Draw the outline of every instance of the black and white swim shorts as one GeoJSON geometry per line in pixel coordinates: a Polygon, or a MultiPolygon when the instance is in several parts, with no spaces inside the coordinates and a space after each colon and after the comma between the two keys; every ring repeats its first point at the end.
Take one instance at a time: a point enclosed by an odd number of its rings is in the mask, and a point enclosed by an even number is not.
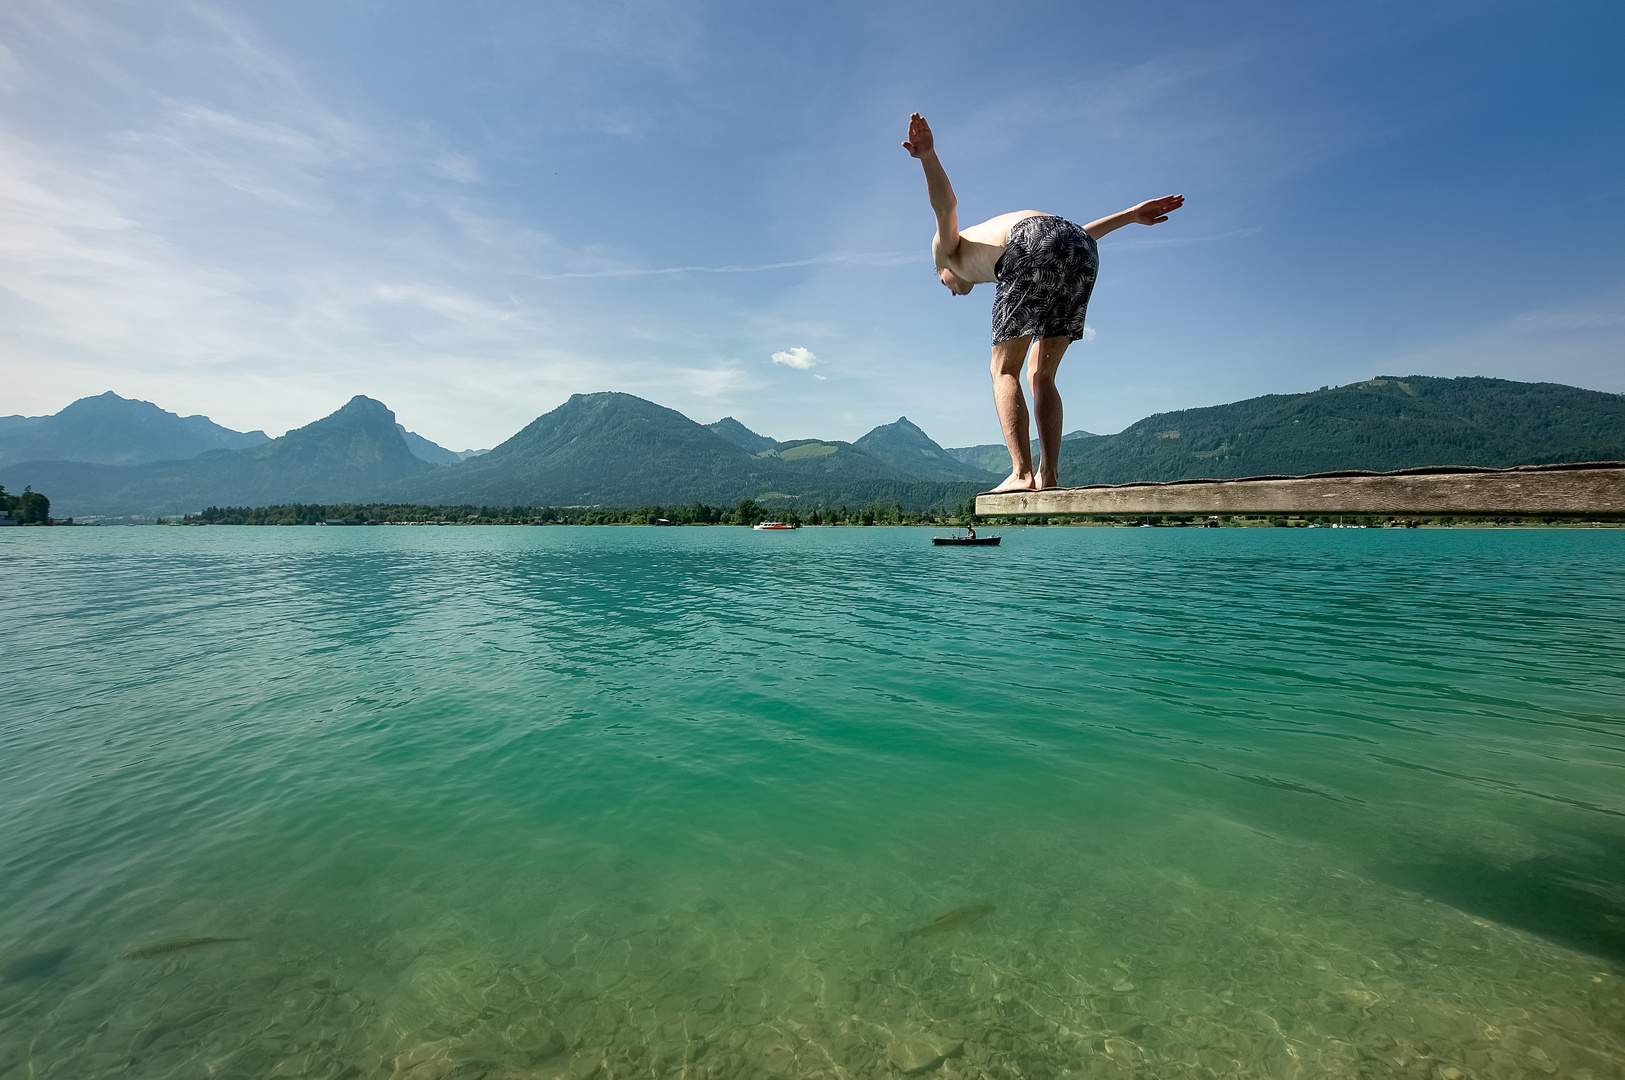
{"type": "Polygon", "coordinates": [[[1007,245],[995,268],[996,289],[992,315],[992,344],[1020,337],[1067,337],[1075,341],[1084,336],[1086,308],[1099,270],[1096,241],[1080,226],[1054,215],[1038,215],[1019,220],[1011,229],[1007,245]]]}

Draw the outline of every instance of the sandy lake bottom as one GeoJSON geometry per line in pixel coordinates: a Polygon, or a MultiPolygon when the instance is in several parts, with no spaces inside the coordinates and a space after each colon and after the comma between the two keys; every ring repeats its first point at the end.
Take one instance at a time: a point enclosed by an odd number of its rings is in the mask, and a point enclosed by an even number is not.
{"type": "Polygon", "coordinates": [[[16,612],[0,660],[0,1077],[618,1078],[623,1077],[1625,1077],[1625,531],[1011,530],[997,550],[933,549],[920,529],[637,529],[629,528],[11,529],[0,544],[16,612]]]}

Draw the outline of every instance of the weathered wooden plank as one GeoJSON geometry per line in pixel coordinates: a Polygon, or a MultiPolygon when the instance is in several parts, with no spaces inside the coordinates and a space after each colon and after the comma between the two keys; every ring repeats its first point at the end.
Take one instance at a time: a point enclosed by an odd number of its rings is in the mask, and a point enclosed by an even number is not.
{"type": "Polygon", "coordinates": [[[1599,462],[1504,469],[1433,469],[1380,473],[1337,473],[1295,477],[1271,477],[1110,485],[977,495],[976,512],[983,515],[1062,514],[1138,515],[1143,514],[1390,514],[1439,515],[1513,514],[1578,516],[1625,514],[1625,462],[1599,462]]]}

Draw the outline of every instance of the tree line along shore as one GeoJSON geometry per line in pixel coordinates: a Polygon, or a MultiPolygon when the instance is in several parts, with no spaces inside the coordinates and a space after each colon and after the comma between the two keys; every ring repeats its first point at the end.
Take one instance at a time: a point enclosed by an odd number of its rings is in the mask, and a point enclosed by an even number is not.
{"type": "Polygon", "coordinates": [[[957,508],[910,512],[899,505],[852,508],[841,506],[801,510],[765,507],[748,498],[725,508],[698,502],[684,505],[619,508],[601,507],[545,507],[433,506],[409,504],[290,504],[256,507],[210,507],[200,513],[162,520],[158,523],[183,525],[340,526],[395,525],[533,525],[750,526],[769,519],[797,526],[935,526],[940,527],[1041,525],[1076,526],[1247,527],[1352,527],[1557,526],[1625,524],[1624,520],[1571,517],[1364,515],[1039,515],[1012,517],[976,515],[972,499],[957,508]]]}
{"type": "Polygon", "coordinates": [[[749,526],[768,520],[799,526],[828,525],[958,525],[974,518],[974,499],[958,507],[924,511],[905,510],[901,504],[823,507],[799,510],[763,506],[750,498],[729,506],[714,506],[701,502],[678,505],[633,507],[573,506],[560,507],[391,504],[387,503],[289,504],[258,507],[209,507],[202,512],[164,520],[181,525],[642,525],[646,526],[711,525],[749,526]]]}
{"type": "MultiPolygon", "coordinates": [[[[767,507],[747,498],[731,506],[713,506],[700,502],[670,506],[625,507],[576,506],[558,507],[393,504],[389,503],[296,503],[251,507],[210,507],[196,514],[155,517],[151,524],[199,526],[558,525],[713,526],[751,526],[770,519],[794,526],[1149,526],[1172,527],[1396,527],[1625,525],[1625,520],[1614,516],[1561,517],[1518,515],[1443,516],[1407,515],[1337,515],[1061,514],[1012,516],[976,514],[974,498],[957,507],[913,512],[900,506],[820,507],[803,510],[767,507]]],[[[73,525],[73,519],[51,519],[49,497],[29,489],[13,497],[0,486],[0,523],[14,525],[73,525]]]]}

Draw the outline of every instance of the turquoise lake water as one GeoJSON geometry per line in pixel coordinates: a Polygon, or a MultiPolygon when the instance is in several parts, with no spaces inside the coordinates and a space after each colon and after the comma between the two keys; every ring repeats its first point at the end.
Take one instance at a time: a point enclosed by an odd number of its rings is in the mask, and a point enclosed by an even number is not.
{"type": "Polygon", "coordinates": [[[0,1077],[700,1078],[819,1077],[1620,1077],[1625,1064],[1625,530],[1008,529],[1000,549],[935,550],[921,529],[385,528],[13,529],[0,534],[8,610],[0,666],[0,1077]]]}

